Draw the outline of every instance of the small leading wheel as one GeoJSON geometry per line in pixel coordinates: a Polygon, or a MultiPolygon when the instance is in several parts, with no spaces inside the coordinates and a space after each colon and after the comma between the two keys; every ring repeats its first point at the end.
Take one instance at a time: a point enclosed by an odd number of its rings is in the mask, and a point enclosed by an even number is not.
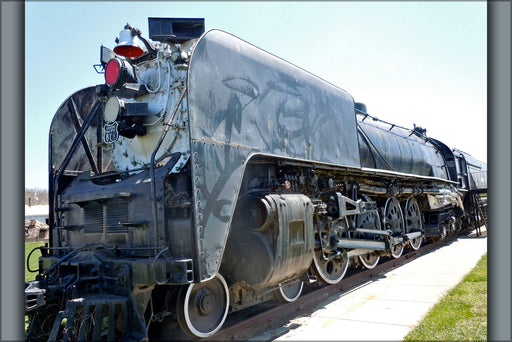
{"type": "Polygon", "coordinates": [[[302,291],[303,287],[303,283],[302,281],[298,281],[289,284],[283,285],[280,284],[279,289],[276,291],[278,299],[284,302],[293,302],[298,299],[302,291]]]}
{"type": "Polygon", "coordinates": [[[205,282],[186,285],[181,288],[178,294],[177,306],[178,322],[182,330],[190,336],[198,338],[203,338],[211,336],[219,330],[225,321],[228,312],[229,304],[229,291],[226,283],[223,277],[219,273],[215,277],[205,282]]]}
{"type": "MultiPolygon", "coordinates": [[[[391,230],[394,236],[401,236],[404,232],[404,223],[403,214],[400,205],[399,201],[394,197],[390,197],[386,202],[384,210],[383,219],[385,229],[391,230]]],[[[394,258],[398,258],[402,255],[404,248],[404,243],[399,243],[394,245],[391,249],[391,256],[394,258]]]]}
{"type": "MultiPolygon", "coordinates": [[[[418,204],[416,200],[412,197],[407,199],[404,208],[405,223],[406,233],[422,231],[422,225],[421,212],[418,204]]],[[[418,237],[409,241],[409,246],[414,250],[418,250],[422,243],[422,236],[418,237]]]]}
{"type": "Polygon", "coordinates": [[[347,270],[349,262],[348,258],[344,259],[340,256],[331,258],[327,260],[323,260],[321,250],[315,250],[313,260],[312,267],[314,272],[319,278],[323,282],[327,284],[335,284],[341,281],[345,274],[347,270]]]}

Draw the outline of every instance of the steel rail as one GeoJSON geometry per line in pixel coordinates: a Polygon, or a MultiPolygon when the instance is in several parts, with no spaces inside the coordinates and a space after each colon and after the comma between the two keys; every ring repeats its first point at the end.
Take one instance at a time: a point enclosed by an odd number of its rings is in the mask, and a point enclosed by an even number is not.
{"type": "Polygon", "coordinates": [[[462,235],[469,234],[471,230],[458,234],[452,234],[441,240],[430,243],[423,246],[417,251],[412,250],[406,253],[397,259],[391,259],[379,264],[374,269],[360,271],[345,278],[338,284],[323,286],[302,296],[294,302],[279,305],[271,308],[242,321],[226,327],[210,338],[210,340],[226,341],[229,340],[245,340],[255,336],[262,331],[257,331],[258,327],[265,326],[267,329],[269,325],[276,329],[282,326],[282,321],[289,321],[292,319],[307,306],[316,304],[335,294],[340,294],[345,293],[364,283],[393,269],[404,265],[453,241],[462,235]]]}

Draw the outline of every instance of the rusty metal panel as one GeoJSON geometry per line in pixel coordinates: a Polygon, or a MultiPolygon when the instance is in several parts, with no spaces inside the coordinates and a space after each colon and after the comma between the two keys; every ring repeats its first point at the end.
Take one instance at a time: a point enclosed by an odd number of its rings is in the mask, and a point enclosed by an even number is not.
{"type": "Polygon", "coordinates": [[[360,168],[359,151],[353,98],[348,93],[296,67],[225,32],[212,29],[199,40],[191,58],[187,88],[192,145],[191,154],[197,235],[201,279],[211,278],[218,269],[228,231],[230,216],[233,212],[239,186],[243,174],[244,164],[251,152],[258,152],[305,160],[318,161],[360,168]]]}

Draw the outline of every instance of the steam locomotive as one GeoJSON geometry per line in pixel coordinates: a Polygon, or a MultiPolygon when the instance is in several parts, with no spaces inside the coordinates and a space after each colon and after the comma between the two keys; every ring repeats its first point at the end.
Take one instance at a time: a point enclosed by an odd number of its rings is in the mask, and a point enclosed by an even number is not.
{"type": "Polygon", "coordinates": [[[405,248],[419,249],[424,239],[437,239],[468,224],[464,198],[476,181],[485,180],[487,165],[426,135],[423,128],[409,129],[374,118],[345,91],[238,38],[220,30],[204,31],[204,19],[149,18],[149,39],[128,24],[120,33],[114,50],[102,46],[98,72],[104,72],[105,84],[79,90],[64,101],[54,116],[49,136],[50,241],[41,251],[37,279],[25,285],[25,309],[30,321],[27,341],[85,340],[148,340],[157,321],[174,320],[189,336],[201,338],[212,336],[221,328],[228,313],[275,298],[291,303],[300,296],[304,283],[317,281],[333,285],[341,281],[349,265],[374,268],[383,256],[399,258],[405,248]]]}

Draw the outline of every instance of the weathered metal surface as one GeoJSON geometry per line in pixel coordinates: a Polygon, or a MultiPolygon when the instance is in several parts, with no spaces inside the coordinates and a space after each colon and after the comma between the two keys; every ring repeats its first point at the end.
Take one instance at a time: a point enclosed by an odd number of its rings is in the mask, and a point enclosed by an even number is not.
{"type": "Polygon", "coordinates": [[[188,80],[188,101],[190,120],[191,152],[198,258],[201,279],[211,278],[218,269],[245,164],[251,154],[261,152],[278,156],[325,162],[354,167],[360,167],[353,98],[344,91],[282,60],[222,31],[213,30],[205,34],[198,42],[191,59],[188,80]]]}
{"type": "Polygon", "coordinates": [[[70,180],[81,172],[92,171],[102,172],[112,170],[112,166],[110,153],[98,145],[102,140],[102,116],[97,114],[103,110],[104,105],[98,101],[95,87],[88,87],[76,92],[65,100],[61,105],[54,116],[51,124],[49,136],[49,197],[50,247],[56,243],[56,233],[55,226],[60,217],[60,213],[56,211],[56,199],[59,193],[66,187],[70,180]],[[84,132],[80,127],[89,124],[88,129],[84,132]],[[79,134],[83,134],[82,139],[79,134]]]}
{"type": "MultiPolygon", "coordinates": [[[[66,214],[61,221],[62,228],[59,234],[59,242],[71,247],[79,247],[85,242],[93,242],[100,241],[107,246],[134,247],[160,247],[171,241],[170,232],[165,229],[164,220],[164,200],[157,201],[159,226],[156,232],[151,210],[153,203],[149,170],[145,170],[136,174],[130,175],[113,175],[95,178],[84,172],[70,183],[62,194],[61,205],[67,209],[66,214]]],[[[156,168],[154,181],[157,185],[157,191],[156,196],[161,199],[165,198],[164,179],[180,158],[180,153],[172,154],[168,162],[162,167],[156,168]]]]}
{"type": "Polygon", "coordinates": [[[487,192],[487,164],[483,162],[478,160],[472,156],[467,153],[458,150],[454,150],[454,154],[458,160],[458,166],[459,177],[462,178],[462,186],[471,191],[482,192],[487,192]]]}
{"type": "Polygon", "coordinates": [[[414,133],[397,126],[392,127],[389,125],[370,119],[362,120],[364,116],[358,116],[358,124],[363,134],[359,135],[361,150],[361,159],[363,167],[388,170],[416,175],[435,177],[449,180],[444,159],[441,154],[425,137],[420,137],[414,133]]]}
{"type": "Polygon", "coordinates": [[[458,182],[457,170],[456,165],[456,159],[454,154],[451,148],[442,142],[436,139],[429,138],[429,142],[433,144],[437,150],[441,153],[446,164],[448,174],[451,181],[458,182]]]}
{"type": "Polygon", "coordinates": [[[313,255],[314,242],[313,213],[314,209],[311,200],[306,196],[299,194],[287,194],[279,195],[274,194],[263,197],[251,197],[243,199],[237,208],[231,233],[231,237],[228,242],[222,264],[221,272],[233,283],[238,282],[243,282],[250,286],[264,288],[272,286],[301,274],[310,266],[313,255]],[[257,203],[267,203],[270,217],[262,218],[255,205],[257,203]],[[265,221],[261,226],[250,224],[258,220],[265,221]]]}
{"type": "MultiPolygon", "coordinates": [[[[98,102],[98,98],[96,94],[95,87],[88,87],[76,92],[63,102],[57,111],[53,118],[50,129],[50,136],[49,155],[51,163],[50,168],[50,172],[55,172],[60,168],[67,154],[70,149],[79,129],[84,123],[98,102]]],[[[68,173],[72,173],[91,170],[92,171],[97,170],[101,172],[111,169],[110,157],[110,153],[97,145],[102,142],[102,128],[103,120],[102,115],[97,115],[95,119],[85,134],[84,138],[66,167],[68,173]]],[[[99,104],[98,111],[102,112],[103,104],[99,104]]]]}

